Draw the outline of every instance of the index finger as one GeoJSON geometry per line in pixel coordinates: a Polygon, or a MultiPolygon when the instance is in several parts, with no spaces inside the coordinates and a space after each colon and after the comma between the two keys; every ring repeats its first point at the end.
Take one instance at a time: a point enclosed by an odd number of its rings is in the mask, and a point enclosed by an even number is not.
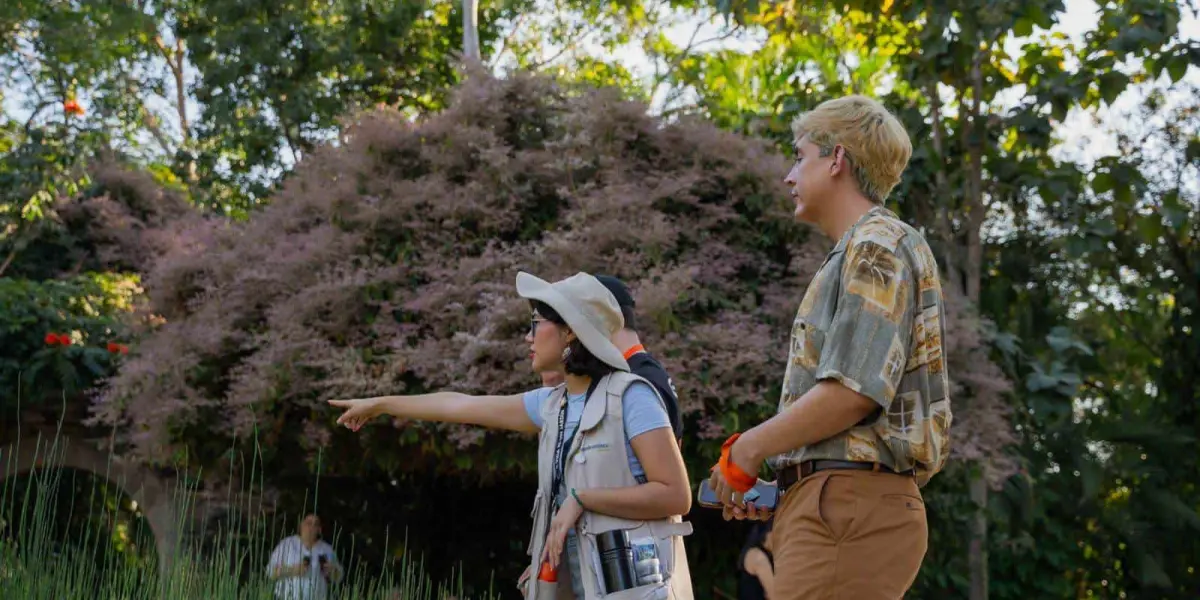
{"type": "Polygon", "coordinates": [[[719,469],[715,465],[711,470],[710,475],[708,479],[710,487],[716,492],[719,488],[719,482],[721,477],[719,469]]]}

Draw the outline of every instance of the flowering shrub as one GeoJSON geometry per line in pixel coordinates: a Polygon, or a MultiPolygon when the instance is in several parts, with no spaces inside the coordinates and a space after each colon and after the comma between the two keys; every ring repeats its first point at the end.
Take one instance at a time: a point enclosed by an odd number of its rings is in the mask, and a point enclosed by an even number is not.
{"type": "MultiPolygon", "coordinates": [[[[148,310],[166,321],[147,335],[93,409],[97,423],[120,426],[123,448],[146,460],[166,460],[184,450],[203,465],[221,461],[229,441],[257,435],[267,471],[317,455],[335,472],[350,475],[363,468],[417,469],[434,465],[484,478],[531,466],[534,455],[526,441],[464,427],[398,422],[354,435],[334,427],[335,414],[324,402],[328,398],[414,393],[447,388],[470,392],[514,393],[537,386],[523,341],[530,309],[514,292],[514,276],[520,268],[552,280],[581,271],[610,273],[626,280],[637,295],[643,339],[674,374],[691,439],[718,439],[773,412],[782,376],[790,328],[802,291],[833,243],[793,222],[782,179],[788,162],[765,145],[698,121],[663,122],[647,116],[644,105],[623,101],[613,90],[567,89],[548,79],[522,75],[500,80],[476,73],[457,92],[450,108],[417,124],[386,108],[356,116],[338,145],[313,152],[268,206],[245,223],[222,228],[211,222],[189,228],[147,277],[148,310]]],[[[690,444],[689,459],[709,461],[718,444],[690,444]]],[[[980,347],[975,338],[955,349],[964,358],[980,347]]]]}
{"type": "Polygon", "coordinates": [[[109,376],[129,350],[131,340],[127,321],[141,292],[139,273],[148,269],[154,258],[183,240],[175,231],[198,217],[181,195],[161,187],[148,175],[109,164],[97,164],[84,176],[73,166],[53,163],[58,147],[53,140],[41,139],[0,157],[0,181],[9,184],[0,201],[9,214],[32,189],[39,190],[38,218],[7,228],[16,234],[0,237],[0,251],[5,269],[0,288],[0,388],[5,423],[21,422],[8,413],[20,402],[24,408],[46,402],[56,410],[65,400],[71,420],[87,415],[86,392],[109,376]]]}
{"type": "Polygon", "coordinates": [[[128,334],[123,319],[132,309],[134,299],[140,291],[136,277],[111,274],[89,274],[65,280],[34,281],[0,277],[0,328],[5,342],[0,348],[0,397],[5,399],[4,409],[16,405],[18,388],[22,391],[20,400],[25,406],[46,401],[55,405],[88,389],[111,372],[125,351],[128,334]]]}

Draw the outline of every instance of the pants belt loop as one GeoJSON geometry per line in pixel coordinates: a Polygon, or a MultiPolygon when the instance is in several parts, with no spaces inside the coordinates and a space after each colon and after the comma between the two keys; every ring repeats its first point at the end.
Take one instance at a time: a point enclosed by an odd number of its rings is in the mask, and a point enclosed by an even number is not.
{"type": "Polygon", "coordinates": [[[872,472],[879,472],[880,470],[880,462],[878,461],[874,461],[873,463],[872,472]]]}

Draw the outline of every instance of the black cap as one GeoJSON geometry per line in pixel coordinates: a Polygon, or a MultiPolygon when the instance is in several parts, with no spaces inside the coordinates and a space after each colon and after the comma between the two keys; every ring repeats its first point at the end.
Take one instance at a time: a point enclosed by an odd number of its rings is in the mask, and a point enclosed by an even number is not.
{"type": "Polygon", "coordinates": [[[627,286],[620,280],[614,277],[605,275],[595,275],[596,279],[600,282],[612,293],[621,309],[625,323],[625,328],[632,330],[636,329],[636,325],[634,317],[635,301],[627,286]]]}

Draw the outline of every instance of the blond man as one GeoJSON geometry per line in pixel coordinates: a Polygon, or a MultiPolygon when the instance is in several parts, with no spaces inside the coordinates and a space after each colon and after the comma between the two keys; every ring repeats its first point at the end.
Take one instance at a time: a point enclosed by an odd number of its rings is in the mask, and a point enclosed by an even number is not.
{"type": "Polygon", "coordinates": [[[814,225],[837,243],[807,288],[792,328],[788,359],[777,416],[726,441],[710,482],[725,505],[726,518],[765,518],[767,514],[742,501],[765,460],[775,469],[780,496],[768,545],[774,556],[775,576],[768,594],[773,600],[845,598],[860,600],[901,598],[913,583],[927,549],[927,521],[920,489],[943,467],[948,452],[949,386],[943,356],[944,306],[936,262],[923,236],[882,205],[911,158],[912,145],[901,123],[876,101],[858,95],[825,102],[793,124],[796,161],[786,178],[795,206],[794,218],[814,225]]]}

